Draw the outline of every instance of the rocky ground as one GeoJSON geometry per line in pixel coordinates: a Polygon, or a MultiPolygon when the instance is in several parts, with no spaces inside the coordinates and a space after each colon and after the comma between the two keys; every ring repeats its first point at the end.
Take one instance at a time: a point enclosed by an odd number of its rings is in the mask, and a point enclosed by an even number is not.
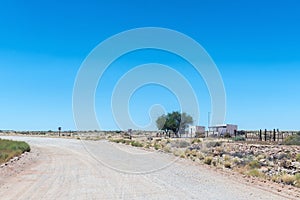
{"type": "Polygon", "coordinates": [[[0,187],[5,181],[5,180],[18,174],[22,172],[32,165],[36,162],[39,156],[39,153],[37,149],[36,148],[32,148],[34,149],[30,152],[26,152],[19,156],[14,158],[7,162],[0,165],[0,187]]]}
{"type": "Polygon", "coordinates": [[[224,169],[228,171],[233,171],[241,174],[247,177],[256,177],[264,181],[271,181],[283,185],[296,187],[300,187],[300,146],[271,145],[255,144],[251,144],[244,142],[234,142],[230,140],[197,139],[173,139],[151,138],[139,138],[131,140],[122,138],[111,138],[110,140],[114,142],[126,144],[150,150],[155,150],[173,154],[182,158],[190,159],[194,162],[212,166],[218,169],[224,169]]]}
{"type": "MultiPolygon", "coordinates": [[[[71,139],[36,137],[21,137],[15,136],[6,138],[25,141],[33,148],[33,154],[37,149],[39,153],[38,160],[15,175],[5,179],[4,184],[0,185],[0,199],[100,199],[222,199],[293,199],[299,199],[299,193],[294,187],[276,186],[253,177],[244,179],[235,172],[230,169],[221,170],[211,165],[205,165],[184,158],[176,157],[170,153],[165,153],[170,145],[178,149],[187,149],[188,142],[171,141],[164,147],[165,140],[150,143],[146,151],[141,148],[135,148],[128,145],[112,143],[105,140],[95,141],[83,141],[71,139]]],[[[140,141],[135,141],[132,146],[141,146],[140,141]]],[[[32,154],[26,154],[24,158],[32,154]]]]}

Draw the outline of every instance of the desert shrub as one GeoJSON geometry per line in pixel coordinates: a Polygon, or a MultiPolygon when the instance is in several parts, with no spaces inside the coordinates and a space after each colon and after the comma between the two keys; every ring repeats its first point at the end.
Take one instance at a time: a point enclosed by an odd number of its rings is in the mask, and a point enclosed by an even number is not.
{"type": "Polygon", "coordinates": [[[291,175],[285,174],[283,175],[282,175],[281,179],[283,183],[287,184],[288,185],[293,185],[296,180],[296,177],[291,175]]]}
{"type": "Polygon", "coordinates": [[[240,164],[240,159],[236,158],[234,158],[233,161],[233,163],[237,165],[240,164]]]}
{"type": "Polygon", "coordinates": [[[227,168],[231,168],[231,163],[228,161],[227,160],[224,164],[224,167],[227,168]]]}
{"type": "Polygon", "coordinates": [[[296,161],[300,162],[300,154],[297,154],[296,157],[296,161]]]}
{"type": "Polygon", "coordinates": [[[300,187],[300,173],[297,173],[295,176],[295,186],[300,187]]]}
{"type": "Polygon", "coordinates": [[[206,145],[207,148],[216,147],[223,145],[222,144],[222,142],[216,141],[210,141],[212,142],[207,142],[206,145]]]}
{"type": "Polygon", "coordinates": [[[119,138],[115,139],[111,139],[110,141],[112,142],[119,143],[123,143],[124,145],[125,141],[126,140],[119,138]]]}
{"type": "Polygon", "coordinates": [[[172,147],[179,148],[186,148],[190,146],[190,143],[184,140],[177,140],[172,142],[172,147]]]}
{"type": "Polygon", "coordinates": [[[297,135],[291,135],[285,138],[284,143],[282,144],[289,145],[300,145],[300,135],[296,134],[297,135]]]}
{"type": "Polygon", "coordinates": [[[245,137],[239,136],[237,136],[233,138],[233,141],[245,141],[246,140],[245,137]]]}
{"type": "Polygon", "coordinates": [[[14,141],[8,140],[4,140],[0,139],[0,163],[6,162],[12,158],[20,155],[25,152],[30,152],[30,147],[26,142],[14,141]]]}
{"type": "Polygon", "coordinates": [[[197,138],[198,139],[194,139],[191,143],[192,144],[198,144],[202,142],[201,139],[197,138]]]}
{"type": "Polygon", "coordinates": [[[205,157],[204,162],[205,164],[209,165],[213,164],[212,163],[213,158],[209,156],[210,157],[205,157]]]}
{"type": "Polygon", "coordinates": [[[175,156],[179,156],[184,155],[184,152],[183,151],[179,149],[175,149],[173,152],[173,153],[175,156]]]}
{"type": "Polygon", "coordinates": [[[142,147],[145,146],[141,143],[137,141],[132,141],[131,144],[132,146],[137,147],[142,147]]]}
{"type": "Polygon", "coordinates": [[[231,158],[229,157],[231,156],[225,155],[224,157],[224,161],[230,161],[231,158]]]}
{"type": "Polygon", "coordinates": [[[260,168],[261,167],[259,162],[256,160],[252,160],[254,161],[249,162],[248,166],[252,169],[260,168]]]}
{"type": "Polygon", "coordinates": [[[162,146],[157,143],[154,144],[154,149],[157,150],[159,150],[161,147],[162,146]]]}
{"type": "Polygon", "coordinates": [[[217,166],[217,162],[218,164],[217,160],[214,159],[212,162],[213,167],[214,166],[217,166]]]}
{"type": "Polygon", "coordinates": [[[171,153],[171,147],[169,146],[165,146],[163,149],[163,151],[167,153],[171,153]]]}
{"type": "Polygon", "coordinates": [[[246,173],[247,175],[257,177],[264,177],[265,175],[263,173],[256,169],[252,169],[246,173]]]}

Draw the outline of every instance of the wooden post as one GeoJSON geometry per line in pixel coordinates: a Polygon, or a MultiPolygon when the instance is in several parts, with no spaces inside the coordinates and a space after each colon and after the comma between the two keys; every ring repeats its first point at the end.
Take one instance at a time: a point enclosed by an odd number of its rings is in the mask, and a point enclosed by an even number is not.
{"type": "Polygon", "coordinates": [[[277,130],[273,129],[273,140],[275,143],[276,139],[276,131],[277,130]]]}
{"type": "Polygon", "coordinates": [[[264,138],[266,142],[267,140],[267,129],[265,129],[264,138]]]}
{"type": "Polygon", "coordinates": [[[259,136],[259,140],[262,141],[262,130],[260,128],[259,136]]]}

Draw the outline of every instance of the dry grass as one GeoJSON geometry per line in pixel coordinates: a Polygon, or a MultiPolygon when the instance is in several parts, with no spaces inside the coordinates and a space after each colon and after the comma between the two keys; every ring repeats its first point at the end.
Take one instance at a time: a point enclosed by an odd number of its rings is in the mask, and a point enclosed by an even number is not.
{"type": "Polygon", "coordinates": [[[205,157],[204,162],[205,164],[209,165],[213,164],[212,163],[213,158],[209,156],[207,157],[205,157]]]}
{"type": "Polygon", "coordinates": [[[265,178],[265,175],[263,173],[256,169],[252,169],[246,172],[246,174],[250,176],[262,178],[265,178]]]}
{"type": "Polygon", "coordinates": [[[228,161],[227,160],[224,164],[224,167],[230,169],[231,167],[231,163],[228,161]]]}
{"type": "Polygon", "coordinates": [[[281,178],[282,182],[288,185],[293,185],[296,180],[296,176],[288,175],[289,174],[284,174],[281,178]]]}
{"type": "Polygon", "coordinates": [[[3,163],[8,161],[12,158],[20,155],[25,152],[29,152],[30,151],[30,147],[27,143],[18,141],[4,140],[0,139],[0,163],[3,163]]]}

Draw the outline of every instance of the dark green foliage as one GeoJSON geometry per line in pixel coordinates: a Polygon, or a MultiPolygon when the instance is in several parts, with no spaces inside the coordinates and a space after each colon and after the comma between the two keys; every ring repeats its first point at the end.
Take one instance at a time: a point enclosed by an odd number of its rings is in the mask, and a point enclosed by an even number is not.
{"type": "Polygon", "coordinates": [[[159,117],[156,121],[157,128],[160,130],[172,131],[173,132],[177,135],[179,131],[183,129],[183,130],[187,128],[187,126],[193,123],[193,120],[191,116],[186,114],[186,113],[173,112],[171,113],[166,114],[168,115],[163,115],[159,117]]]}
{"type": "Polygon", "coordinates": [[[235,137],[232,139],[235,141],[245,141],[246,140],[245,137],[239,136],[235,137]]]}

